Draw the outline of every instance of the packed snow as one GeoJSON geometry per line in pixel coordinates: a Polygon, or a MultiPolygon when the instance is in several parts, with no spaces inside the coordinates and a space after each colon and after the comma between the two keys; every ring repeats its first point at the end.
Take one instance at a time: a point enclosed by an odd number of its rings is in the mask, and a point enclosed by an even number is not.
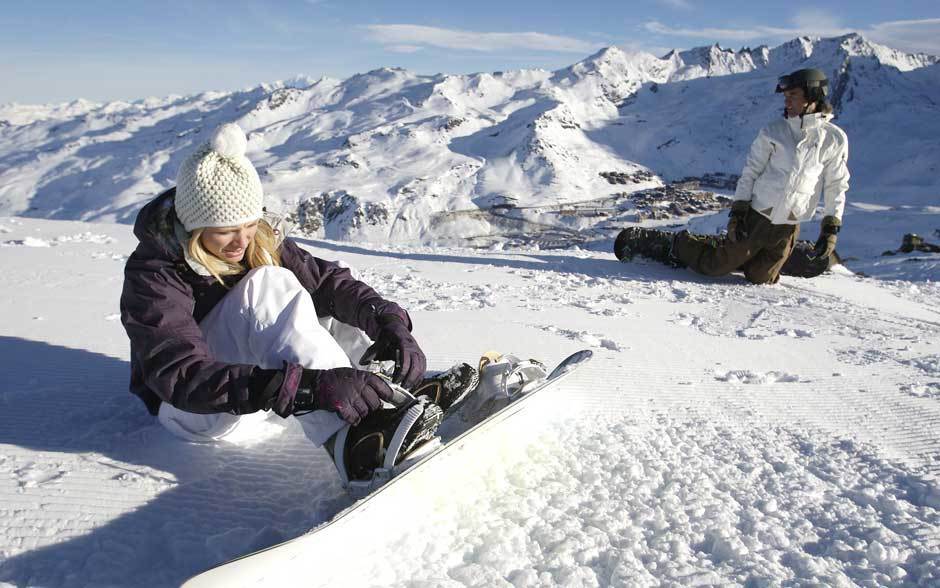
{"type": "MultiPolygon", "coordinates": [[[[315,255],[348,261],[385,295],[410,308],[432,368],[441,369],[493,349],[553,362],[580,348],[592,348],[596,357],[562,384],[540,411],[496,433],[463,461],[433,470],[433,479],[383,499],[347,540],[315,548],[303,562],[303,582],[313,585],[492,586],[719,584],[934,585],[940,581],[940,357],[940,290],[933,281],[905,282],[854,276],[845,270],[811,280],[785,277],[777,287],[749,287],[739,275],[713,280],[650,263],[620,264],[607,251],[373,247],[340,242],[303,240],[315,255]]],[[[296,423],[272,418],[267,438],[214,446],[181,443],[163,430],[127,390],[127,342],[116,313],[125,256],[135,244],[129,226],[1,217],[6,247],[2,247],[4,331],[0,341],[4,377],[0,386],[0,555],[0,580],[14,586],[170,586],[228,559],[301,535],[351,506],[324,451],[311,448],[296,423]],[[29,248],[27,240],[51,245],[29,248]]]]}
{"type": "MultiPolygon", "coordinates": [[[[656,57],[609,48],[566,69],[427,76],[386,68],[343,80],[301,79],[235,92],[153,98],[126,104],[0,105],[0,586],[174,586],[213,566],[319,529],[322,541],[267,571],[268,585],[482,586],[789,585],[940,586],[940,252],[896,252],[906,232],[940,243],[938,57],[906,54],[850,35],[833,39],[799,38],[778,47],[731,51],[713,46],[656,57]],[[295,421],[270,418],[264,436],[216,445],[185,444],[164,431],[128,391],[128,343],[117,313],[124,263],[136,244],[129,224],[141,205],[171,184],[183,156],[220,122],[243,125],[270,204],[298,223],[298,241],[315,255],[352,264],[366,282],[410,311],[432,370],[496,350],[553,364],[578,349],[592,349],[592,361],[454,460],[436,463],[353,512],[326,453],[311,447],[295,421]],[[750,286],[738,275],[710,279],[642,260],[619,264],[609,251],[618,228],[637,223],[715,233],[727,222],[721,209],[758,127],[779,114],[780,99],[771,92],[777,75],[804,66],[822,66],[833,78],[840,124],[849,133],[853,179],[838,249],[845,264],[811,281],[786,276],[773,287],[750,286]]],[[[819,223],[806,223],[801,237],[815,239],[819,223]]]]}

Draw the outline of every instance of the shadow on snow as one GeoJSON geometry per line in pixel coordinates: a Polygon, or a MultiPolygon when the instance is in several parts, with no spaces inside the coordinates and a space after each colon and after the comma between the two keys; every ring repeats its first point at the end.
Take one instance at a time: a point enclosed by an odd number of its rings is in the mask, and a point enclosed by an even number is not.
{"type": "MultiPolygon", "coordinates": [[[[166,432],[127,389],[129,363],[106,355],[12,337],[0,337],[0,372],[10,375],[0,387],[0,443],[29,450],[29,454],[4,451],[12,477],[29,470],[36,452],[43,452],[38,465],[59,467],[58,477],[45,483],[54,486],[72,478],[68,507],[76,512],[48,516],[59,528],[48,531],[73,537],[31,550],[28,542],[47,530],[26,534],[25,551],[0,560],[0,581],[23,585],[63,586],[90,585],[153,586],[176,585],[195,573],[226,560],[294,537],[325,521],[350,504],[338,482],[327,454],[298,439],[298,435],[280,435],[249,447],[230,444],[203,445],[181,442],[166,432]],[[121,486],[161,489],[146,503],[107,521],[109,500],[121,501],[121,486]],[[107,522],[78,536],[68,528],[75,522],[100,517],[107,522]],[[80,483],[84,463],[95,470],[96,488],[80,483]],[[112,468],[113,475],[100,480],[102,468],[112,468]]],[[[45,510],[39,502],[48,501],[53,513],[60,498],[51,498],[48,489],[29,503],[29,511],[45,510]]],[[[10,511],[18,507],[7,503],[7,527],[28,526],[28,522],[15,522],[10,511]]],[[[20,483],[20,497],[38,486],[20,483]]]]}

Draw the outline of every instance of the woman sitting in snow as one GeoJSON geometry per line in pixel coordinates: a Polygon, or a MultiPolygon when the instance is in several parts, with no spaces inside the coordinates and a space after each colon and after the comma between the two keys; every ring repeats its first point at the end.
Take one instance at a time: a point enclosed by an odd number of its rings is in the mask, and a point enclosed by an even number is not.
{"type": "Polygon", "coordinates": [[[177,176],[177,184],[146,205],[138,214],[134,231],[140,242],[126,264],[121,306],[121,319],[131,341],[131,389],[168,430],[184,439],[199,442],[250,437],[272,413],[280,417],[298,416],[306,436],[329,451],[345,484],[352,480],[369,480],[376,467],[387,467],[433,436],[444,412],[464,397],[478,382],[476,370],[464,363],[434,378],[424,379],[426,357],[412,335],[409,313],[354,277],[348,268],[312,256],[283,234],[282,224],[264,213],[262,187],[257,172],[245,155],[248,140],[236,124],[226,124],[184,161],[177,176]],[[383,361],[395,363],[391,379],[352,367],[383,361]],[[412,390],[413,399],[388,380],[412,390]]]}

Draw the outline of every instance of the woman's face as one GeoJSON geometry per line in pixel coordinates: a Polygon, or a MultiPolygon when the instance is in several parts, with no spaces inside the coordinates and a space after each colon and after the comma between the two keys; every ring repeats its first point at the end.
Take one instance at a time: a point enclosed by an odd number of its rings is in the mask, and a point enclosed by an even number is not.
{"type": "Polygon", "coordinates": [[[205,228],[200,236],[200,241],[203,247],[209,252],[222,260],[234,263],[241,262],[246,252],[248,245],[255,236],[259,220],[237,226],[225,227],[205,228]]]}

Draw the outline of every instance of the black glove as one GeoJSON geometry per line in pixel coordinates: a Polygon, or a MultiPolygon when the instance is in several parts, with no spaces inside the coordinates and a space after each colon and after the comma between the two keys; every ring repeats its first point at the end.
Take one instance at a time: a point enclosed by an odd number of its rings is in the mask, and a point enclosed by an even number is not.
{"type": "Polygon", "coordinates": [[[426,367],[426,357],[411,334],[406,325],[398,316],[390,315],[376,317],[381,329],[376,340],[365,352],[360,360],[360,365],[367,365],[373,361],[393,360],[396,366],[391,380],[409,389],[416,385],[422,380],[426,367]]]}
{"type": "Polygon", "coordinates": [[[335,368],[327,370],[318,370],[304,369],[299,384],[292,408],[293,414],[305,413],[314,410],[325,410],[337,413],[349,424],[355,425],[370,412],[382,407],[382,400],[391,400],[393,396],[392,390],[382,378],[372,373],[351,368],[335,368]]]}
{"type": "Polygon", "coordinates": [[[833,216],[827,216],[823,219],[819,237],[815,245],[813,255],[813,259],[828,258],[835,250],[838,232],[841,230],[841,221],[837,218],[833,216]]]}
{"type": "Polygon", "coordinates": [[[735,200],[732,205],[727,226],[727,238],[732,243],[747,240],[748,234],[745,223],[746,217],[750,209],[750,202],[742,200],[735,200]]]}

